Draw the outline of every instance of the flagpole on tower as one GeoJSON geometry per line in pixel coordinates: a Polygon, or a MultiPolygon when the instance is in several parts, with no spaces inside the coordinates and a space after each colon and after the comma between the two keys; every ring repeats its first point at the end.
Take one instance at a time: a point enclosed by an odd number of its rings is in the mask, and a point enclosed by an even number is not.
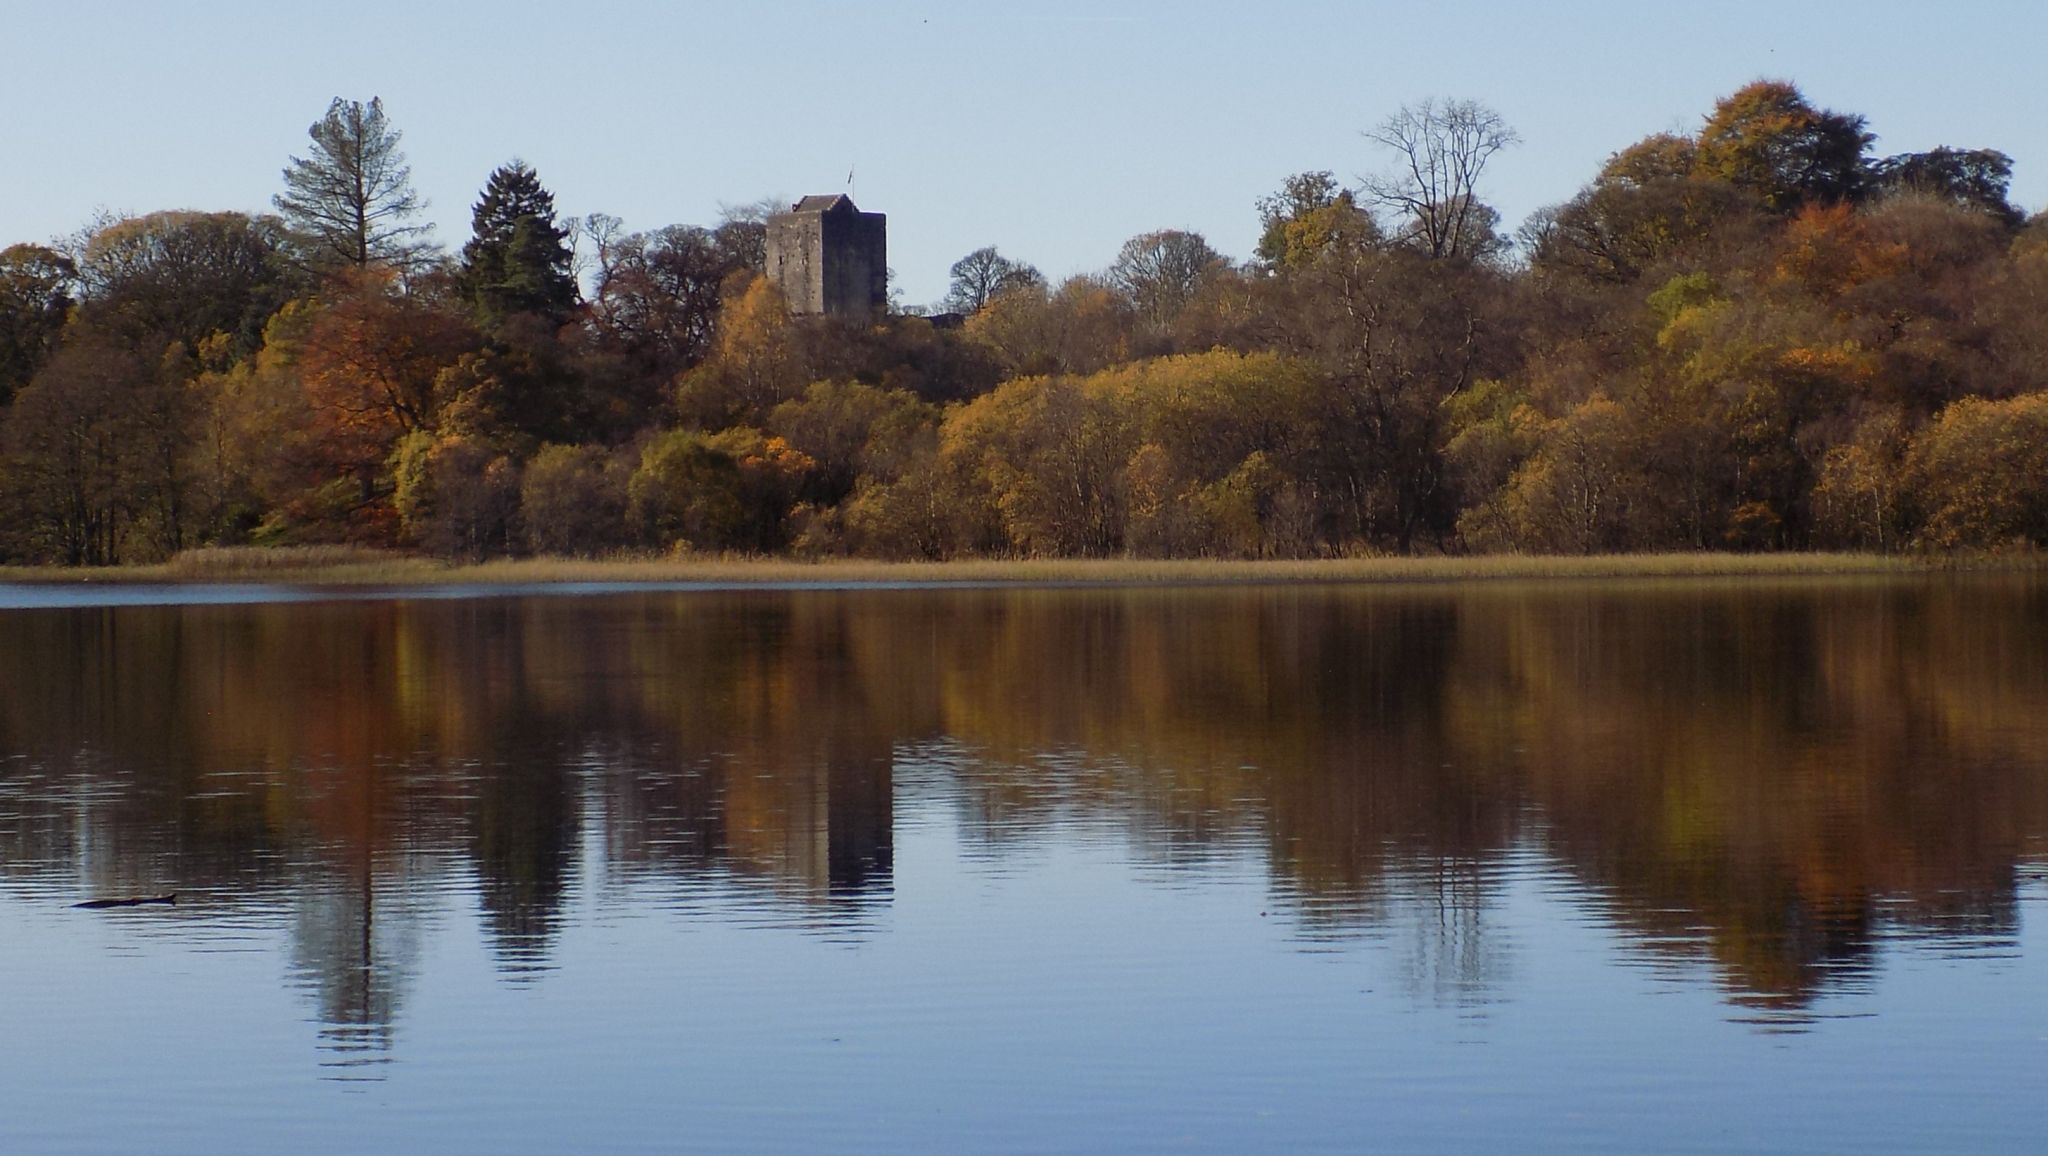
{"type": "Polygon", "coordinates": [[[857,203],[857,190],[855,182],[855,170],[854,166],[850,166],[847,181],[848,197],[857,203]]]}

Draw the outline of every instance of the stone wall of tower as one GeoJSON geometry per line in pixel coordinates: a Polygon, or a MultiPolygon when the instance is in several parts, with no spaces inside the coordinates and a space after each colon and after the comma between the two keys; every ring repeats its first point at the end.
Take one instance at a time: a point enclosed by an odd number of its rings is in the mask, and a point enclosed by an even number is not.
{"type": "Polygon", "coordinates": [[[887,265],[886,216],[879,213],[866,213],[850,210],[823,214],[823,313],[852,320],[865,320],[880,316],[887,307],[887,265]]]}
{"type": "Polygon", "coordinates": [[[765,271],[783,294],[792,313],[813,314],[824,312],[824,288],[823,225],[821,213],[792,213],[771,217],[767,223],[765,271]]]}
{"type": "Polygon", "coordinates": [[[767,224],[766,271],[783,293],[793,314],[822,314],[862,322],[881,315],[887,308],[887,243],[885,214],[860,212],[849,199],[838,196],[822,207],[807,207],[826,198],[808,198],[789,213],[774,215],[767,224]]]}

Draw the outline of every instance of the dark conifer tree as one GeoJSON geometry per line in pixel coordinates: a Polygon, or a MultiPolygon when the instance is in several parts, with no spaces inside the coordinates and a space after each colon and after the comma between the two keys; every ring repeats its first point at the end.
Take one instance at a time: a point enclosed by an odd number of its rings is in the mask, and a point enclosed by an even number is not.
{"type": "Polygon", "coordinates": [[[495,321],[520,312],[559,318],[573,308],[578,299],[567,229],[556,219],[552,194],[541,184],[534,170],[520,160],[494,170],[473,211],[473,236],[463,249],[463,283],[468,296],[486,317],[495,321]]]}

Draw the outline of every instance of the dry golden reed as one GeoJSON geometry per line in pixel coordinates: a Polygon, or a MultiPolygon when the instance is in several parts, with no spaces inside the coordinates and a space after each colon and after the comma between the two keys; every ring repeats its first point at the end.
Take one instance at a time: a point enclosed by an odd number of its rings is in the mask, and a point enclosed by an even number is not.
{"type": "Polygon", "coordinates": [[[1916,556],[1810,553],[1788,554],[1669,553],[1580,556],[1513,555],[1349,558],[1305,560],[984,559],[931,562],[820,560],[702,555],[508,559],[466,564],[351,546],[306,546],[282,548],[211,548],[187,551],[164,563],[94,570],[63,568],[0,568],[0,582],[255,583],[370,586],[461,585],[513,586],[570,583],[651,583],[877,585],[955,583],[1189,585],[1322,583],[1428,583],[1496,581],[1676,578],[1774,578],[1922,573],[1961,569],[2035,569],[2043,565],[2039,555],[1916,556]]]}

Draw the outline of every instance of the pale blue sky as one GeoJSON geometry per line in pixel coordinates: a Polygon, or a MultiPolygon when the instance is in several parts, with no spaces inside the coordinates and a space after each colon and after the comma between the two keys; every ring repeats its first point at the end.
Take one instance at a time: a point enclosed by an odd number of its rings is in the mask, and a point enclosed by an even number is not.
{"type": "Polygon", "coordinates": [[[1230,256],[1248,256],[1257,230],[1254,201],[1296,170],[1331,169],[1348,183],[1381,163],[1358,133],[1401,104],[1431,95],[1478,98],[1503,112],[1525,143],[1499,158],[1483,189],[1511,227],[1537,207],[1569,197],[1611,152],[1655,131],[1693,126],[1717,96],[1762,76],[1794,79],[1817,104],[1867,115],[1885,153],[1948,145],[2002,148],[2016,159],[2015,199],[2032,210],[2048,203],[2048,85],[2041,73],[2048,5],[2020,0],[1966,2],[1580,3],[1148,3],[784,2],[547,4],[456,0],[355,0],[349,4],[0,0],[0,245],[75,231],[96,209],[267,208],[283,165],[332,96],[382,96],[446,243],[466,237],[469,207],[490,169],[516,155],[535,165],[564,213],[612,212],[634,229],[713,220],[720,202],[841,190],[852,166],[862,207],[890,214],[891,259],[909,303],[938,298],[955,257],[988,243],[1057,277],[1106,266],[1125,237],[1162,226],[1197,229],[1230,256]]]}

